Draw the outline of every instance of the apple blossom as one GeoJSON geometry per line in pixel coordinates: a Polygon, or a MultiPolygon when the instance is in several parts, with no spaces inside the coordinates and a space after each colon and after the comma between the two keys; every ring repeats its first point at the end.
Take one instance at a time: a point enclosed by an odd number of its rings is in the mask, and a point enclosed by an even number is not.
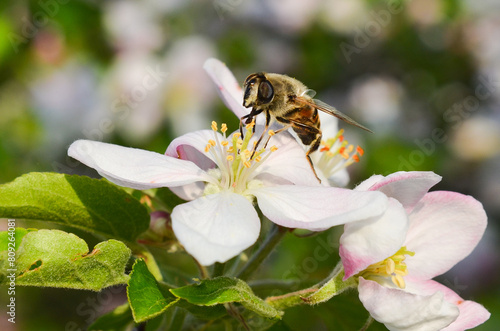
{"type": "Polygon", "coordinates": [[[360,299],[373,318],[392,330],[462,330],[474,327],[486,321],[490,315],[484,307],[477,303],[463,299],[450,289],[432,280],[436,276],[443,274],[471,253],[481,238],[486,228],[487,219],[482,205],[472,197],[453,192],[426,192],[439,181],[440,177],[431,172],[397,172],[386,177],[374,176],[359,185],[356,190],[377,191],[385,193],[389,198],[389,205],[383,216],[366,222],[355,222],[345,225],[345,230],[340,241],[340,253],[345,272],[344,280],[353,277],[357,278],[360,299]]]}
{"type": "Polygon", "coordinates": [[[223,124],[219,132],[217,125],[214,121],[211,130],[198,131],[184,135],[172,141],[167,150],[166,155],[94,141],[80,140],[73,143],[68,150],[69,155],[96,170],[104,177],[116,184],[137,189],[168,187],[182,198],[189,201],[174,208],[171,214],[174,233],[187,252],[194,256],[203,265],[210,265],[216,262],[224,262],[237,255],[257,241],[260,230],[260,219],[253,205],[255,198],[262,213],[275,223],[285,227],[306,229],[317,231],[341,224],[377,216],[384,212],[387,199],[381,192],[365,192],[320,186],[308,164],[303,150],[293,137],[285,133],[272,137],[272,146],[254,150],[253,126],[249,125],[243,139],[238,131],[226,137],[227,127],[223,124]]]}

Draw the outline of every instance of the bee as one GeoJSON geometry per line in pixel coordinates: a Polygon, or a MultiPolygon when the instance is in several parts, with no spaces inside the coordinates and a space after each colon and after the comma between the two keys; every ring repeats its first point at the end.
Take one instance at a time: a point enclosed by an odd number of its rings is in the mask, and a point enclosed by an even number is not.
{"type": "MultiPolygon", "coordinates": [[[[264,113],[266,117],[264,133],[274,120],[284,125],[276,133],[292,128],[304,145],[310,146],[305,155],[317,179],[321,182],[317,175],[310,157],[311,153],[315,152],[320,146],[322,135],[318,110],[322,111],[369,132],[373,132],[352,119],[335,108],[317,99],[313,99],[314,91],[310,90],[301,82],[286,75],[271,73],[260,72],[249,75],[245,80],[243,106],[247,108],[252,107],[251,112],[240,119],[240,132],[243,123],[248,124],[252,122],[258,114],[264,113]]],[[[257,140],[257,147],[260,143],[264,134],[257,140]]]]}

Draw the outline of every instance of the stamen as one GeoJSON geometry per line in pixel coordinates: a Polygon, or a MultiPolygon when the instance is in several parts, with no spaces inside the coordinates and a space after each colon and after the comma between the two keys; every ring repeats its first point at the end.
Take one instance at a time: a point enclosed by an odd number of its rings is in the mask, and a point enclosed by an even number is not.
{"type": "Polygon", "coordinates": [[[213,131],[217,131],[218,130],[217,125],[218,124],[214,121],[213,120],[211,124],[211,128],[213,131]]]}
{"type": "Polygon", "coordinates": [[[270,130],[269,129],[268,134],[270,137],[275,135],[275,131],[274,130],[270,130]]]}
{"type": "Polygon", "coordinates": [[[371,265],[357,275],[366,279],[370,279],[376,281],[380,281],[380,277],[387,279],[390,279],[393,284],[399,288],[404,289],[405,285],[404,276],[408,275],[408,270],[406,265],[403,261],[406,259],[406,255],[414,256],[415,253],[407,250],[406,247],[402,247],[401,249],[392,256],[380,262],[371,265]]]}
{"type": "Polygon", "coordinates": [[[226,123],[222,123],[221,128],[221,132],[225,134],[227,130],[227,126],[226,123]]]}

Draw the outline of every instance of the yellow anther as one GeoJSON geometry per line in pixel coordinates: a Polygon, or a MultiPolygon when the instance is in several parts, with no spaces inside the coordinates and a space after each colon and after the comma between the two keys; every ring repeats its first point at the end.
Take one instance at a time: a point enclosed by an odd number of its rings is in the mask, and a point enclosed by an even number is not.
{"type": "Polygon", "coordinates": [[[254,127],[255,123],[253,120],[251,123],[246,124],[245,128],[248,130],[250,130],[254,127]]]}
{"type": "Polygon", "coordinates": [[[396,275],[391,277],[391,281],[397,286],[402,289],[406,288],[405,287],[405,282],[403,277],[399,275],[396,275]]]}
{"type": "Polygon", "coordinates": [[[275,135],[275,131],[273,130],[269,130],[268,133],[269,136],[274,136],[275,135]]]}
{"type": "Polygon", "coordinates": [[[229,144],[227,140],[226,142],[225,140],[221,142],[221,145],[225,147],[226,146],[229,144]]]}
{"type": "Polygon", "coordinates": [[[214,140],[210,139],[209,141],[208,139],[208,143],[212,146],[216,146],[216,142],[214,140]]]}
{"type": "Polygon", "coordinates": [[[233,139],[237,139],[241,137],[241,133],[237,132],[233,134],[233,139]]]}
{"type": "Polygon", "coordinates": [[[213,131],[217,131],[217,124],[214,120],[213,122],[212,120],[211,127],[213,131]]]}
{"type": "Polygon", "coordinates": [[[277,147],[273,145],[270,149],[271,152],[274,152],[279,149],[277,147]]]}
{"type": "Polygon", "coordinates": [[[208,152],[212,146],[209,144],[207,144],[205,148],[205,152],[208,152]]]}
{"type": "Polygon", "coordinates": [[[261,156],[257,156],[254,160],[256,162],[260,162],[262,158],[261,156]]]}
{"type": "Polygon", "coordinates": [[[251,164],[251,162],[249,161],[244,162],[243,164],[246,168],[250,168],[251,164]]]}
{"type": "Polygon", "coordinates": [[[393,274],[395,270],[395,263],[392,259],[388,259],[385,266],[386,268],[386,273],[389,274],[393,274]]]}
{"type": "Polygon", "coordinates": [[[231,162],[232,160],[233,162],[234,158],[232,155],[228,155],[226,158],[227,160],[231,162]]]}
{"type": "Polygon", "coordinates": [[[221,128],[221,132],[224,133],[227,131],[227,127],[226,123],[222,123],[221,128]]]}

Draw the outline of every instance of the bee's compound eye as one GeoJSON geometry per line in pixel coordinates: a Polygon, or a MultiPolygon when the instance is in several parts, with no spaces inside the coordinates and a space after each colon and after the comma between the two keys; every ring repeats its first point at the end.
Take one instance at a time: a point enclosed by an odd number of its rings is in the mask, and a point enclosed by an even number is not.
{"type": "Polygon", "coordinates": [[[259,98],[262,103],[267,103],[271,102],[274,96],[274,91],[273,87],[269,81],[265,80],[260,83],[259,88],[259,98]]]}

